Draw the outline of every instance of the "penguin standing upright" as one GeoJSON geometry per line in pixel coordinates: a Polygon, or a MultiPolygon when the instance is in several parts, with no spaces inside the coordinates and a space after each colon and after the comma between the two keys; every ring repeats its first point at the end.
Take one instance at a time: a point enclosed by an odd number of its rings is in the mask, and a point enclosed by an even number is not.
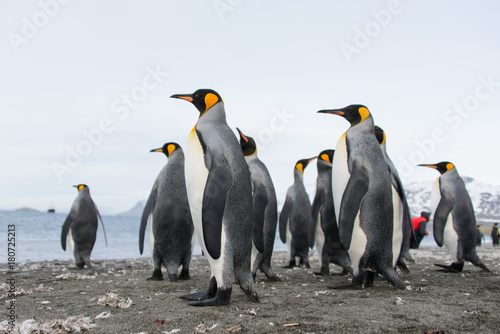
{"type": "Polygon", "coordinates": [[[397,288],[405,288],[394,268],[399,256],[394,254],[401,249],[401,242],[393,244],[394,228],[392,190],[390,175],[378,142],[375,136],[373,118],[368,109],[362,105],[351,105],[342,109],[330,110],[322,110],[318,112],[333,114],[342,116],[351,123],[350,128],[343,134],[338,142],[335,152],[332,175],[335,211],[339,229],[340,242],[343,248],[348,251],[353,267],[353,280],[349,286],[358,287],[363,285],[372,286],[375,272],[380,273],[397,288]]]}
{"type": "Polygon", "coordinates": [[[296,266],[296,257],[300,258],[299,265],[303,265],[307,268],[310,268],[309,259],[309,248],[312,248],[314,244],[312,229],[311,204],[303,182],[303,173],[308,164],[317,157],[299,160],[295,165],[294,170],[294,184],[288,188],[285,202],[279,216],[279,227],[280,237],[283,243],[286,243],[289,251],[290,258],[289,265],[283,268],[291,268],[296,266]]]}
{"type": "Polygon", "coordinates": [[[317,251],[321,268],[319,272],[315,272],[316,275],[329,275],[329,262],[339,265],[343,268],[342,275],[351,272],[349,257],[347,253],[340,245],[338,232],[338,228],[335,217],[332,188],[332,163],[334,154],[334,150],[324,150],[319,154],[317,162],[317,170],[318,172],[316,184],[316,191],[312,206],[312,222],[314,226],[316,251],[317,251]]]}
{"type": "Polygon", "coordinates": [[[72,186],[78,189],[78,195],[72,205],[71,210],[66,219],[62,227],[61,240],[62,249],[66,251],[66,240],[69,239],[70,247],[74,255],[77,268],[82,269],[85,265],[89,268],[91,268],[90,256],[95,243],[98,226],[98,216],[101,221],[103,229],[106,246],[107,241],[103,222],[98,210],[90,195],[89,187],[83,184],[72,186]]]}
{"type": "Polygon", "coordinates": [[[434,264],[447,271],[452,272],[462,272],[465,260],[470,261],[471,263],[485,271],[490,271],[481,261],[476,252],[476,221],[472,202],[463,181],[453,163],[445,161],[435,164],[420,164],[419,166],[429,167],[438,170],[442,175],[435,181],[431,195],[431,210],[433,217],[433,230],[434,238],[439,247],[446,246],[453,261],[451,265],[434,264]]]}
{"type": "Polygon", "coordinates": [[[253,241],[251,270],[255,278],[258,267],[263,271],[267,278],[272,281],[279,281],[280,279],[273,270],[271,264],[271,259],[273,251],[278,216],[277,209],[277,202],[275,190],[270,174],[264,163],[257,157],[257,147],[253,138],[245,135],[237,128],[240,138],[240,145],[251,174],[253,197],[253,241]]]}
{"type": "Polygon", "coordinates": [[[189,203],[194,225],[201,247],[208,259],[211,269],[211,281],[207,291],[194,293],[182,297],[194,301],[189,305],[200,306],[225,305],[229,303],[233,283],[237,282],[251,301],[259,301],[250,267],[250,261],[252,245],[252,189],[250,172],[237,139],[227,124],[223,100],[217,92],[209,89],[201,89],[192,94],[178,94],[170,96],[191,102],[200,112],[199,119],[189,135],[186,150],[186,184],[189,203]]]}
{"type": "Polygon", "coordinates": [[[402,238],[402,247],[399,252],[394,246],[394,253],[393,255],[398,257],[398,261],[397,264],[404,273],[410,273],[404,261],[405,259],[413,263],[414,261],[409,252],[410,246],[410,241],[413,235],[413,229],[410,210],[407,201],[405,192],[398,171],[387,153],[386,144],[386,136],[384,131],[379,127],[375,125],[375,134],[378,141],[389,170],[392,185],[394,217],[394,222],[393,245],[401,243],[399,239],[402,238]]]}
{"type": "Polygon", "coordinates": [[[162,148],[152,150],[149,152],[162,152],[167,156],[168,162],[161,170],[155,182],[142,214],[139,236],[139,248],[142,255],[144,243],[144,239],[148,218],[150,218],[150,242],[154,268],[152,276],[147,280],[162,280],[161,266],[164,265],[167,270],[170,281],[176,281],[178,277],[177,272],[180,265],[183,265],[179,279],[189,279],[189,267],[194,243],[193,224],[189,207],[186,189],[184,167],[184,154],[182,148],[176,143],[165,143],[162,148]]]}

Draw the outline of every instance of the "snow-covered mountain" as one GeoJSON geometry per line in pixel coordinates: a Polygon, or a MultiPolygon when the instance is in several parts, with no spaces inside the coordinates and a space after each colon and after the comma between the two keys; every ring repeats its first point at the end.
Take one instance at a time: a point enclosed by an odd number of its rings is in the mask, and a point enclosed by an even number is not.
{"type": "MultiPolygon", "coordinates": [[[[487,184],[477,181],[470,177],[464,176],[463,179],[472,201],[475,211],[477,220],[489,220],[496,219],[500,221],[500,186],[487,184]]],[[[421,211],[426,210],[430,210],[431,200],[430,202],[432,188],[434,180],[429,182],[417,182],[409,183],[404,185],[409,206],[413,217],[419,216],[421,211]]]]}

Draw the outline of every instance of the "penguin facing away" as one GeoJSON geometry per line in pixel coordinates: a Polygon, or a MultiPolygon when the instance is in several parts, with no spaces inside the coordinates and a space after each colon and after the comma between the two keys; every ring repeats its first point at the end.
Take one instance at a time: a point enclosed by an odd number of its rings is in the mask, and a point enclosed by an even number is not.
{"type": "Polygon", "coordinates": [[[98,226],[98,216],[101,222],[104,234],[106,246],[107,246],[107,241],[103,222],[98,210],[90,195],[89,187],[83,184],[72,186],[78,189],[78,195],[73,203],[70,211],[62,227],[61,238],[61,245],[63,250],[66,250],[66,240],[69,240],[70,247],[74,255],[77,269],[83,269],[84,265],[91,269],[90,256],[95,243],[98,226]]]}
{"type": "Polygon", "coordinates": [[[217,92],[209,89],[200,89],[192,94],[177,94],[170,97],[185,100],[192,103],[200,113],[197,123],[189,135],[186,150],[186,185],[192,218],[198,239],[211,267],[211,280],[207,291],[194,293],[181,297],[193,301],[190,305],[199,306],[225,305],[229,303],[233,283],[237,282],[251,301],[259,301],[250,267],[250,261],[252,246],[252,189],[250,172],[237,139],[227,124],[223,100],[217,92]]]}
{"type": "Polygon", "coordinates": [[[407,202],[405,191],[397,170],[387,153],[386,144],[386,133],[379,127],[375,125],[375,133],[377,140],[379,143],[391,177],[393,206],[394,210],[393,256],[397,259],[397,265],[404,273],[408,274],[409,271],[404,261],[405,259],[413,263],[414,261],[409,252],[410,246],[410,241],[414,234],[409,206],[407,202]],[[399,251],[395,245],[400,244],[401,242],[401,247],[399,251]]]}
{"type": "Polygon", "coordinates": [[[332,188],[332,166],[334,150],[324,150],[318,155],[317,166],[318,174],[316,184],[316,190],[314,199],[312,205],[312,222],[314,226],[315,240],[316,250],[318,254],[320,262],[320,272],[315,272],[316,275],[329,275],[329,262],[339,265],[343,268],[342,274],[352,273],[351,265],[348,254],[340,245],[338,232],[338,228],[335,217],[332,188]]]}
{"type": "Polygon", "coordinates": [[[149,230],[150,244],[154,268],[152,276],[147,280],[162,280],[162,265],[166,267],[170,282],[178,279],[189,279],[189,268],[194,242],[193,225],[187,196],[184,171],[184,154],[182,148],[176,143],[171,142],[165,144],[160,148],[151,150],[150,152],[163,152],[168,159],[168,163],[163,167],[156,179],[142,214],[139,235],[139,248],[141,255],[143,251],[146,226],[149,218],[150,222],[149,230]],[[181,276],[177,275],[178,268],[182,265],[181,276]]]}
{"type": "Polygon", "coordinates": [[[435,240],[439,247],[446,246],[453,261],[451,265],[434,264],[449,272],[462,272],[464,264],[464,259],[479,267],[484,271],[490,271],[481,261],[476,251],[476,221],[472,202],[464,183],[457,170],[454,164],[445,161],[435,164],[418,164],[421,166],[432,168],[440,172],[441,176],[436,179],[431,195],[431,210],[433,217],[433,232],[435,240]]]}
{"type": "Polygon", "coordinates": [[[300,259],[299,265],[303,265],[307,268],[310,268],[309,259],[309,248],[314,246],[314,242],[313,227],[311,213],[311,204],[303,182],[303,172],[310,162],[317,158],[303,159],[296,162],[294,169],[294,184],[288,188],[285,202],[279,216],[279,231],[282,242],[287,244],[290,258],[289,265],[283,268],[292,268],[296,266],[296,256],[300,259]]]}
{"type": "Polygon", "coordinates": [[[245,135],[237,128],[240,138],[240,146],[250,171],[252,183],[253,199],[253,240],[251,270],[255,278],[258,267],[263,272],[270,281],[280,281],[280,279],[272,269],[271,262],[275,239],[278,215],[277,210],[277,201],[275,189],[269,172],[266,166],[257,156],[257,147],[253,138],[245,135]]]}
{"type": "MultiPolygon", "coordinates": [[[[397,275],[394,266],[397,260],[394,255],[393,246],[393,214],[392,187],[387,165],[374,132],[374,123],[373,118],[368,109],[362,105],[351,105],[342,109],[322,110],[317,112],[339,115],[343,117],[352,124],[338,142],[335,152],[332,175],[335,212],[338,225],[340,242],[343,248],[348,251],[353,267],[354,276],[351,284],[345,287],[372,286],[376,271],[381,274],[396,287],[400,289],[405,287],[397,275]]],[[[401,245],[395,245],[397,249],[401,245]]]]}

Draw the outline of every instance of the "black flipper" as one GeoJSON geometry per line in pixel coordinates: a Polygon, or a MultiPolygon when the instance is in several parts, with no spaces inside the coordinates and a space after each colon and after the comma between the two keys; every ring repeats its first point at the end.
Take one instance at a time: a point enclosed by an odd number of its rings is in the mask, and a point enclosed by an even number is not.
{"type": "Polygon", "coordinates": [[[434,238],[438,246],[441,247],[443,246],[444,236],[444,230],[448,217],[452,210],[454,205],[454,200],[449,194],[441,192],[441,198],[439,203],[434,214],[433,224],[433,228],[434,238]]]}
{"type": "MultiPolygon", "coordinates": [[[[144,247],[145,232],[147,225],[148,219],[151,213],[154,208],[157,196],[158,189],[158,185],[155,181],[155,183],[148,199],[146,203],[141,217],[141,221],[139,235],[139,246],[140,254],[142,255],[144,247]]],[[[153,252],[153,250],[150,251],[153,252]]]]}
{"type": "Polygon", "coordinates": [[[61,237],[61,245],[63,250],[65,251],[66,249],[66,242],[69,230],[70,229],[72,224],[73,224],[74,218],[76,212],[75,212],[74,208],[72,208],[65,221],[62,228],[61,237]]]}
{"type": "Polygon", "coordinates": [[[355,219],[359,211],[361,202],[368,190],[368,178],[364,169],[354,167],[342,197],[339,219],[339,235],[341,246],[347,251],[350,247],[350,246],[355,219]]]}
{"type": "Polygon", "coordinates": [[[214,259],[219,259],[221,252],[221,243],[222,221],[226,204],[228,190],[232,182],[231,171],[225,158],[223,161],[218,161],[212,160],[203,196],[202,215],[202,222],[203,234],[205,245],[210,256],[214,259]]]}
{"type": "Polygon", "coordinates": [[[291,211],[293,204],[292,199],[287,196],[283,207],[280,213],[279,220],[279,228],[280,238],[283,243],[286,243],[286,232],[288,221],[291,211]]]}
{"type": "Polygon", "coordinates": [[[101,216],[97,207],[94,202],[94,204],[96,211],[98,217],[101,223],[101,225],[103,229],[104,236],[106,248],[107,246],[107,240],[104,224],[101,216]]]}
{"type": "MultiPolygon", "coordinates": [[[[318,227],[316,226],[320,212],[319,212],[324,202],[324,192],[321,190],[317,190],[312,204],[311,209],[312,220],[311,229],[309,233],[309,247],[313,249],[315,242],[315,229],[318,227]]],[[[323,250],[318,250],[319,253],[323,250]]]]}
{"type": "Polygon", "coordinates": [[[268,200],[267,192],[265,188],[262,184],[254,184],[253,207],[253,217],[254,221],[253,228],[253,237],[254,243],[257,249],[260,253],[264,253],[264,229],[265,211],[267,207],[269,201],[268,200]]]}

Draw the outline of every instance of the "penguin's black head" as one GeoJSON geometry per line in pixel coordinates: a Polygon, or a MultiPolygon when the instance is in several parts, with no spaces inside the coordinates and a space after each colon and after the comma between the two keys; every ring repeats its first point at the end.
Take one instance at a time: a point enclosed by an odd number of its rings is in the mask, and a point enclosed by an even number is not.
{"type": "Polygon", "coordinates": [[[350,105],[344,108],[340,109],[322,110],[318,111],[318,113],[325,113],[338,115],[343,117],[350,122],[352,126],[356,125],[362,122],[371,115],[367,107],[363,105],[356,104],[354,105],[350,105]]]}
{"type": "Polygon", "coordinates": [[[435,164],[420,164],[417,166],[422,166],[436,169],[442,174],[443,174],[456,167],[450,162],[446,161],[435,164]]]}
{"type": "Polygon", "coordinates": [[[335,150],[329,149],[321,152],[318,157],[318,163],[321,161],[325,161],[331,164],[333,163],[333,158],[335,150]]]}
{"type": "Polygon", "coordinates": [[[170,143],[165,143],[162,148],[154,149],[150,150],[150,152],[160,152],[164,153],[167,157],[167,158],[177,149],[181,147],[176,143],[172,142],[168,142],[170,143]]]}
{"type": "Polygon", "coordinates": [[[244,156],[250,156],[256,153],[257,151],[257,147],[255,142],[253,138],[248,136],[244,135],[239,128],[236,128],[240,136],[240,145],[244,156]]]}
{"type": "Polygon", "coordinates": [[[376,126],[375,127],[375,135],[380,145],[384,144],[386,140],[385,132],[380,127],[376,126]]]}
{"type": "Polygon", "coordinates": [[[78,192],[79,192],[83,189],[88,188],[88,186],[84,184],[81,184],[77,185],[72,186],[76,188],[77,188],[78,192]]]}
{"type": "Polygon", "coordinates": [[[175,94],[170,97],[173,98],[177,98],[185,100],[192,103],[198,109],[200,113],[200,117],[207,111],[216,104],[223,101],[220,95],[216,91],[209,89],[200,89],[191,94],[175,94]]]}
{"type": "Polygon", "coordinates": [[[317,158],[318,157],[312,157],[314,158],[304,159],[300,160],[296,162],[295,168],[303,174],[304,170],[311,161],[317,158]]]}

